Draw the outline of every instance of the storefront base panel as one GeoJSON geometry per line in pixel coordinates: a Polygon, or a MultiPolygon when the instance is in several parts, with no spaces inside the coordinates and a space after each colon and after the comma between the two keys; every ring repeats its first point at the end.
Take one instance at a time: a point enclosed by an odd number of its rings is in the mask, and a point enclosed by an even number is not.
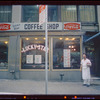
{"type": "Polygon", "coordinates": [[[10,79],[10,77],[8,71],[0,71],[0,79],[10,79]]]}
{"type": "MultiPolygon", "coordinates": [[[[48,80],[51,81],[81,81],[81,72],[79,71],[49,71],[48,74],[48,80]],[[64,76],[61,76],[62,75],[64,76]]],[[[20,73],[20,79],[26,79],[35,80],[39,80],[44,81],[45,79],[45,71],[41,72],[36,72],[38,71],[34,72],[22,71],[20,73]]]]}

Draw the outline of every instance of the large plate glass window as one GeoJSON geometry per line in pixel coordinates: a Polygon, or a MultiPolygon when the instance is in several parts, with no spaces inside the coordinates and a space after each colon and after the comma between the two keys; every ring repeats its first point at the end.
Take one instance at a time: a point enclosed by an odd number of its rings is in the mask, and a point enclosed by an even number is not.
{"type": "Polygon", "coordinates": [[[80,38],[74,37],[56,37],[54,38],[53,39],[53,69],[79,69],[80,67],[80,38]]]}
{"type": "Polygon", "coordinates": [[[0,69],[7,69],[8,67],[8,46],[9,42],[8,39],[0,39],[0,69]]]}
{"type": "MultiPolygon", "coordinates": [[[[45,69],[45,38],[43,37],[30,37],[26,38],[22,38],[22,43],[21,54],[22,52],[21,61],[21,69],[45,69]]],[[[48,58],[48,63],[49,61],[49,56],[48,58]]],[[[48,47],[48,51],[49,53],[49,49],[48,47]]]]}

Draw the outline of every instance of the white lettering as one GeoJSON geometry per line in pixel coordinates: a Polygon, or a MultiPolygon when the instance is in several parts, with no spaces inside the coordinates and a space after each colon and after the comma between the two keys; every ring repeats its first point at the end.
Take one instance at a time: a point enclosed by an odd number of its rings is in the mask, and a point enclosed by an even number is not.
{"type": "MultiPolygon", "coordinates": [[[[23,52],[21,53],[26,52],[32,50],[36,49],[34,50],[38,49],[37,50],[45,51],[46,49],[44,45],[40,45],[32,44],[34,45],[29,45],[24,47],[24,49],[23,47],[21,52],[23,52]]],[[[49,51],[49,48],[48,49],[49,51]]]]}

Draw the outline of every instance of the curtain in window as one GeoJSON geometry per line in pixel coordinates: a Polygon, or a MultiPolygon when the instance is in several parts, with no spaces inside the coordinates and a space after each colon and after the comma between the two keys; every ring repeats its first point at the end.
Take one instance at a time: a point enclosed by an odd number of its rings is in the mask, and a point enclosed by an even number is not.
{"type": "Polygon", "coordinates": [[[68,6],[61,6],[61,16],[62,22],[70,22],[75,21],[73,22],[77,21],[77,11],[76,6],[70,6],[72,5],[68,6]]]}
{"type": "Polygon", "coordinates": [[[83,22],[95,22],[95,6],[90,6],[87,5],[83,6],[79,6],[79,7],[80,21],[83,22]]]}
{"type": "Polygon", "coordinates": [[[12,6],[0,6],[0,22],[11,22],[12,16],[12,6]]]}

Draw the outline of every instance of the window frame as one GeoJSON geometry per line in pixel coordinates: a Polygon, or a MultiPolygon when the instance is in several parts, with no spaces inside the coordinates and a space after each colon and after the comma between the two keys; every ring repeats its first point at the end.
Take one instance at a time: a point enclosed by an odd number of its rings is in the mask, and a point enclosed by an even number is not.
{"type": "MultiPolygon", "coordinates": [[[[12,16],[13,18],[12,14],[12,10],[13,8],[11,4],[11,21],[5,21],[1,22],[0,20],[0,23],[11,23],[12,21],[12,16]]],[[[9,4],[8,6],[10,6],[9,4]]],[[[6,5],[5,4],[5,6],[6,6],[6,5]]]]}
{"type": "Polygon", "coordinates": [[[7,69],[5,66],[5,69],[0,68],[0,71],[8,71],[9,67],[9,37],[0,37],[0,40],[4,40],[7,41],[8,39],[8,64],[7,69]]]}
{"type": "MultiPolygon", "coordinates": [[[[37,36],[39,35],[35,36],[22,36],[20,39],[20,66],[19,70],[22,71],[45,71],[45,67],[44,69],[22,69],[22,55],[21,51],[22,47],[22,38],[28,38],[26,37],[31,38],[32,37],[33,38],[38,37],[36,38],[41,37],[43,38],[45,36],[39,36],[41,35],[37,36]]],[[[48,54],[49,58],[49,61],[48,59],[49,64],[48,67],[49,67],[48,71],[50,71],[50,50],[49,51],[49,56],[48,54]]],[[[50,38],[48,36],[48,41],[50,45],[50,38]]],[[[47,46],[50,48],[48,49],[51,49],[50,46],[51,45],[47,46]]]]}
{"type": "Polygon", "coordinates": [[[24,17],[23,10],[24,6],[37,6],[35,5],[22,5],[21,8],[21,13],[22,11],[21,16],[21,22],[24,23],[33,22],[34,23],[39,22],[39,6],[38,9],[38,21],[32,22],[34,21],[24,21],[23,15],[24,17]]]}
{"type": "MultiPolygon", "coordinates": [[[[78,22],[78,6],[76,5],[70,5],[71,6],[76,6],[76,17],[77,15],[76,19],[77,17],[76,21],[62,21],[62,17],[61,13],[60,16],[61,14],[60,18],[61,17],[60,21],[61,19],[61,22],[78,22]]],[[[68,5],[62,5],[61,4],[60,9],[63,9],[62,8],[62,6],[70,6],[68,5]]],[[[62,10],[61,11],[60,13],[62,12],[62,10]]]]}
{"type": "MultiPolygon", "coordinates": [[[[61,14],[59,14],[59,12],[60,10],[59,10],[59,5],[48,5],[48,6],[57,6],[57,21],[49,21],[49,17],[48,17],[48,22],[59,22],[59,17],[61,16],[61,14]],[[60,16],[59,15],[60,15],[60,16]],[[58,17],[59,16],[59,17],[58,17]]],[[[49,8],[48,8],[48,13],[49,13],[49,8]]],[[[48,14],[49,15],[49,14],[48,14]]]]}
{"type": "MultiPolygon", "coordinates": [[[[53,38],[60,38],[62,36],[53,36],[55,37],[51,37],[51,45],[52,43],[51,52],[51,56],[52,54],[51,59],[51,71],[80,71],[80,69],[54,69],[53,66],[53,38]]],[[[82,58],[82,37],[80,36],[72,36],[70,35],[65,37],[75,37],[80,39],[80,62],[82,58]]],[[[63,37],[64,37],[64,36],[63,35],[63,37]]]]}
{"type": "Polygon", "coordinates": [[[87,6],[85,5],[79,5],[77,6],[78,14],[78,21],[82,23],[83,24],[97,24],[98,23],[97,16],[97,6],[95,5],[87,5],[90,6],[94,6],[95,16],[95,22],[82,22],[80,19],[80,13],[79,9],[80,11],[79,6],[87,6]]]}

